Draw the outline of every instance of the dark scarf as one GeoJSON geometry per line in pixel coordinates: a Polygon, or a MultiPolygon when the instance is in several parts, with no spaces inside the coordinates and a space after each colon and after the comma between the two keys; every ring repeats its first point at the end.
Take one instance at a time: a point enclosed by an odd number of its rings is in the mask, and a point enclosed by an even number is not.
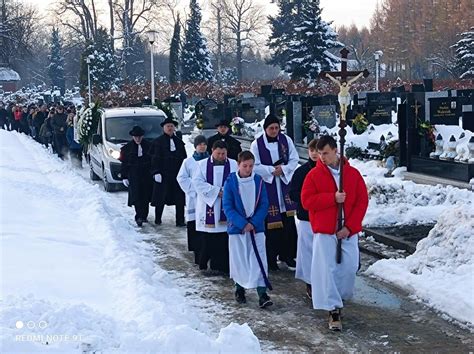
{"type": "MultiPolygon", "coordinates": [[[[206,204],[206,227],[215,227],[214,206],[210,206],[206,204]]],[[[213,185],[214,181],[214,164],[212,158],[208,158],[207,164],[206,177],[207,183],[213,185]]],[[[227,178],[230,173],[230,163],[227,158],[224,165],[224,172],[223,174],[222,187],[227,178]]],[[[221,207],[219,219],[219,223],[226,223],[227,221],[223,208],[223,204],[221,201],[221,207]]]]}
{"type": "Polygon", "coordinates": [[[203,153],[199,153],[196,151],[195,151],[192,156],[193,157],[195,161],[199,161],[209,157],[209,153],[206,151],[203,153]]]}

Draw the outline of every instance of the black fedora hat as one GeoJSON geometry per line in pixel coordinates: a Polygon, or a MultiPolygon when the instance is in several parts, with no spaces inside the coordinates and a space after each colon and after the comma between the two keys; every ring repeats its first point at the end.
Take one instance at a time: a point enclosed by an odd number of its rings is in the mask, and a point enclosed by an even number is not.
{"type": "Polygon", "coordinates": [[[167,117],[160,125],[162,127],[166,124],[171,123],[175,125],[175,127],[178,126],[178,122],[174,120],[171,118],[167,117]]]}
{"type": "Polygon", "coordinates": [[[132,136],[144,136],[145,132],[141,127],[137,125],[136,127],[135,125],[129,133],[132,136]]]}
{"type": "Polygon", "coordinates": [[[230,123],[228,120],[223,119],[221,120],[217,123],[215,125],[216,128],[220,126],[225,126],[231,128],[230,123]]]}

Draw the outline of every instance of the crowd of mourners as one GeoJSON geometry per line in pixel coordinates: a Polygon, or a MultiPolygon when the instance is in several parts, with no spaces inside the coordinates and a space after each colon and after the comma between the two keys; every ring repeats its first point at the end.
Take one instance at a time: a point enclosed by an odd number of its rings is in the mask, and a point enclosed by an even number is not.
{"type": "Polygon", "coordinates": [[[83,147],[74,138],[74,118],[76,114],[76,107],[72,104],[65,105],[58,103],[43,104],[10,102],[6,103],[0,101],[0,129],[4,129],[10,131],[16,131],[30,136],[38,142],[49,148],[62,159],[70,157],[75,166],[81,167],[82,163],[83,147]]]}

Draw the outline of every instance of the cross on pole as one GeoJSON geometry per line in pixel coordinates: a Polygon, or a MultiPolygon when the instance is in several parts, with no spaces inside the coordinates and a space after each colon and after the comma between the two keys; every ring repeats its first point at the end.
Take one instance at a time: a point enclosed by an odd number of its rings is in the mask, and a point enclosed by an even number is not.
{"type": "MultiPolygon", "coordinates": [[[[320,75],[323,78],[327,78],[336,83],[338,83],[340,90],[338,97],[341,112],[339,125],[340,147],[340,167],[339,192],[343,192],[343,178],[344,156],[345,137],[346,133],[345,129],[346,125],[346,121],[345,116],[347,107],[350,103],[351,98],[349,90],[351,82],[355,81],[358,77],[362,76],[366,77],[370,74],[367,69],[360,71],[347,71],[347,67],[349,50],[344,48],[340,51],[341,55],[341,71],[329,72],[321,72],[320,75]],[[347,79],[351,77],[355,77],[351,80],[347,79]],[[340,77],[340,81],[335,78],[340,77]],[[326,74],[330,74],[329,78],[326,74]]],[[[344,228],[343,209],[343,203],[338,203],[338,225],[337,230],[339,231],[344,228]]],[[[338,264],[341,263],[342,255],[342,240],[338,238],[336,260],[338,264]]]]}

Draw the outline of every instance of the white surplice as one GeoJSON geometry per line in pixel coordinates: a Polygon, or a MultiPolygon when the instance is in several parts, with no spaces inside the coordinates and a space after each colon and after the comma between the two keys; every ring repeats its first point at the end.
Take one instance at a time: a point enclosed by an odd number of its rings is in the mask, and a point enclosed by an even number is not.
{"type": "Polygon", "coordinates": [[[182,164],[179,171],[176,179],[181,188],[185,194],[186,200],[186,221],[195,221],[195,214],[196,192],[192,184],[192,178],[194,171],[197,169],[198,163],[192,156],[185,159],[182,164]]]}
{"type": "MultiPolygon", "coordinates": [[[[272,183],[274,178],[276,179],[276,183],[280,207],[280,212],[285,212],[286,210],[283,192],[282,194],[281,182],[289,184],[298,165],[299,161],[299,156],[297,151],[291,138],[286,135],[282,135],[287,139],[289,152],[288,153],[288,165],[282,165],[283,174],[278,177],[273,176],[272,173],[276,168],[270,165],[263,165],[260,160],[257,138],[251,144],[250,150],[255,157],[254,172],[262,177],[266,183],[272,183]]],[[[269,143],[264,132],[263,137],[266,148],[270,151],[272,163],[276,162],[280,159],[277,142],[269,143]]]]}
{"type": "Polygon", "coordinates": [[[314,233],[313,233],[310,222],[302,220],[297,219],[296,224],[298,235],[297,250],[296,267],[295,278],[303,281],[308,284],[311,284],[311,268],[312,264],[313,242],[314,233]]]}
{"type": "MultiPolygon", "coordinates": [[[[209,157],[198,162],[192,178],[192,184],[196,193],[196,202],[195,206],[196,218],[196,230],[209,233],[218,233],[227,232],[227,222],[219,222],[219,218],[221,214],[221,210],[222,198],[217,197],[223,186],[224,165],[213,166],[213,183],[212,185],[207,182],[207,161],[213,157],[209,157]],[[214,227],[210,227],[206,226],[206,206],[208,205],[213,208],[214,214],[214,227]]],[[[232,159],[228,159],[230,166],[230,173],[237,171],[237,162],[232,159]]]]}
{"type": "MultiPolygon", "coordinates": [[[[246,289],[250,289],[258,287],[266,287],[265,282],[252,245],[251,236],[250,231],[243,234],[233,234],[229,235],[229,253],[230,277],[241,286],[246,289]]],[[[240,178],[237,172],[239,194],[234,198],[241,198],[247,218],[253,215],[255,208],[256,188],[254,179],[254,175],[246,178],[240,178]]],[[[265,235],[263,232],[255,233],[255,238],[257,249],[259,254],[266,274],[268,274],[265,244],[265,235]]]]}

